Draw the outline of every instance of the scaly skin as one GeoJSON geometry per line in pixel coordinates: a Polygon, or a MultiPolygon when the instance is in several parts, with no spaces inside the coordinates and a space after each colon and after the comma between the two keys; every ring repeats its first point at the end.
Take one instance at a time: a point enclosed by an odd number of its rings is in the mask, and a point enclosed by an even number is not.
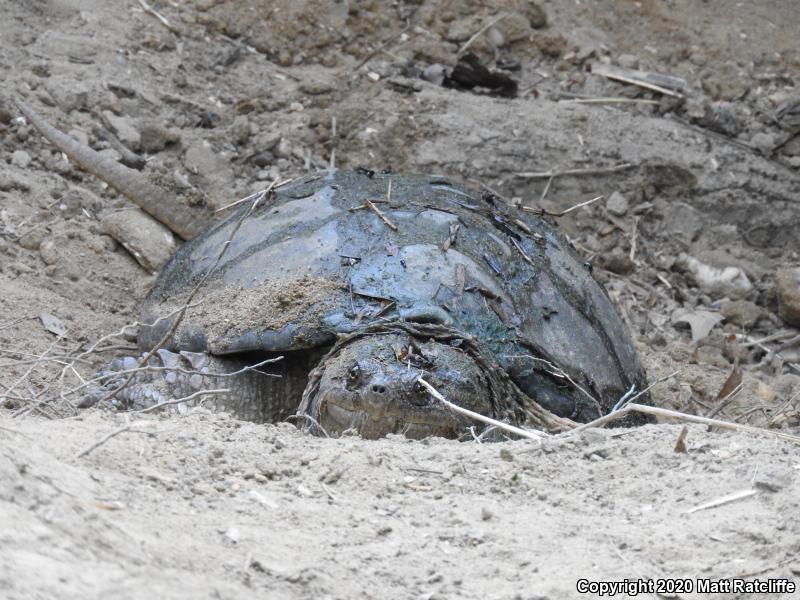
{"type": "MultiPolygon", "coordinates": [[[[292,372],[292,364],[280,361],[232,375],[257,361],[228,357],[217,357],[209,354],[184,352],[177,354],[161,349],[150,361],[149,368],[137,372],[130,384],[118,392],[110,404],[121,410],[141,410],[164,402],[187,397],[201,390],[225,389],[229,392],[202,395],[185,402],[166,405],[168,411],[183,413],[190,407],[201,405],[212,410],[227,412],[239,419],[257,422],[279,422],[294,414],[306,380],[292,372]]],[[[117,358],[97,375],[106,377],[102,385],[90,388],[81,406],[90,406],[119,386],[126,378],[131,369],[135,369],[139,360],[133,357],[117,358]]]]}

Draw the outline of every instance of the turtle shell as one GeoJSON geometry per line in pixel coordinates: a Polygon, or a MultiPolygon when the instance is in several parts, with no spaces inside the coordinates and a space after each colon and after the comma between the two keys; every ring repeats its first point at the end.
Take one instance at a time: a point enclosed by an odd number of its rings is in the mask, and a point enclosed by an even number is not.
{"type": "Polygon", "coordinates": [[[143,305],[140,345],[149,349],[161,339],[198,282],[203,281],[169,344],[175,350],[204,351],[219,355],[259,351],[283,352],[329,346],[337,337],[386,319],[441,324],[475,337],[491,351],[521,390],[560,416],[586,421],[605,412],[633,385],[644,387],[645,378],[628,330],[605,292],[570,246],[544,219],[458,186],[439,176],[378,174],[361,170],[324,172],[270,193],[249,216],[250,202],[182,247],[163,270],[143,305]]]}

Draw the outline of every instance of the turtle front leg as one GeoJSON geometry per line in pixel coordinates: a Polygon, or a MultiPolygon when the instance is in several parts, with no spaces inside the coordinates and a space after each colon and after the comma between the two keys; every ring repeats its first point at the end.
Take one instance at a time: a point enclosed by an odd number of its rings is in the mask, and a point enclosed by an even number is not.
{"type": "Polygon", "coordinates": [[[120,410],[140,410],[163,404],[163,409],[180,414],[186,413],[191,407],[200,405],[215,411],[224,411],[239,419],[262,423],[281,421],[296,411],[302,389],[292,397],[292,382],[283,377],[286,369],[281,360],[266,362],[257,367],[258,361],[249,362],[237,357],[219,357],[204,353],[182,352],[177,354],[161,348],[147,366],[137,370],[140,359],[129,356],[116,359],[98,374],[99,385],[91,386],[80,406],[85,407],[93,405],[123,384],[132,371],[134,376],[130,383],[118,391],[109,401],[110,405],[120,410]],[[228,390],[211,394],[197,394],[208,390],[228,390]],[[182,398],[188,399],[181,402],[174,402],[182,398]]]}

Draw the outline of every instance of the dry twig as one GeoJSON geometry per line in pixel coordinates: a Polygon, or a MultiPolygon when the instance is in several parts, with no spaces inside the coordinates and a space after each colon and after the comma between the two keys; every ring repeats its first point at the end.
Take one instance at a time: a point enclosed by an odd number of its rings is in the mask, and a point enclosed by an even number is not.
{"type": "Polygon", "coordinates": [[[631,163],[623,163],[618,165],[607,167],[568,169],[560,171],[532,172],[517,172],[516,176],[526,179],[546,179],[552,177],[610,174],[634,168],[638,166],[631,163]]]}
{"type": "Polygon", "coordinates": [[[138,0],[141,6],[145,13],[150,15],[156,18],[160,22],[168,29],[172,32],[176,34],[180,34],[180,30],[175,26],[170,23],[164,16],[159,13],[143,0],[138,0]]]}
{"type": "Polygon", "coordinates": [[[488,22],[464,43],[457,53],[457,57],[462,56],[473,43],[484,33],[500,21],[508,16],[505,12],[488,22]]]}
{"type": "Polygon", "coordinates": [[[423,385],[434,398],[443,403],[446,407],[455,412],[476,420],[480,421],[504,430],[519,436],[541,442],[541,439],[550,435],[546,433],[531,429],[523,429],[482,415],[456,405],[450,402],[443,396],[431,385],[420,376],[417,381],[423,385]]]}
{"type": "Polygon", "coordinates": [[[365,202],[366,206],[376,214],[388,227],[394,231],[397,231],[397,226],[374,204],[372,200],[366,198],[365,202]]]}
{"type": "Polygon", "coordinates": [[[629,403],[620,410],[606,415],[596,420],[559,435],[570,435],[592,427],[600,427],[610,422],[623,417],[630,412],[635,412],[707,425],[734,431],[769,435],[795,443],[800,445],[800,436],[721,420],[698,416],[667,409],[633,403],[629,403]]]}
{"type": "Polygon", "coordinates": [[[576,204],[563,211],[554,212],[546,209],[526,206],[522,206],[522,210],[528,212],[555,217],[562,217],[579,208],[587,206],[603,198],[603,196],[599,196],[589,200],[576,204]]]}

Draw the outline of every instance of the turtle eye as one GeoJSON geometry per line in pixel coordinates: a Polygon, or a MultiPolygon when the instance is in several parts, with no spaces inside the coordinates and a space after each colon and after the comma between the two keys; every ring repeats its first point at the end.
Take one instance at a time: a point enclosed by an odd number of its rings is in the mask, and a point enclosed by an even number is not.
{"type": "Polygon", "coordinates": [[[428,394],[428,390],[418,380],[415,384],[413,389],[416,394],[420,396],[425,396],[428,394]]]}
{"type": "Polygon", "coordinates": [[[361,380],[362,376],[362,372],[360,367],[357,363],[349,369],[347,376],[347,388],[351,389],[359,384],[361,380]]]}

